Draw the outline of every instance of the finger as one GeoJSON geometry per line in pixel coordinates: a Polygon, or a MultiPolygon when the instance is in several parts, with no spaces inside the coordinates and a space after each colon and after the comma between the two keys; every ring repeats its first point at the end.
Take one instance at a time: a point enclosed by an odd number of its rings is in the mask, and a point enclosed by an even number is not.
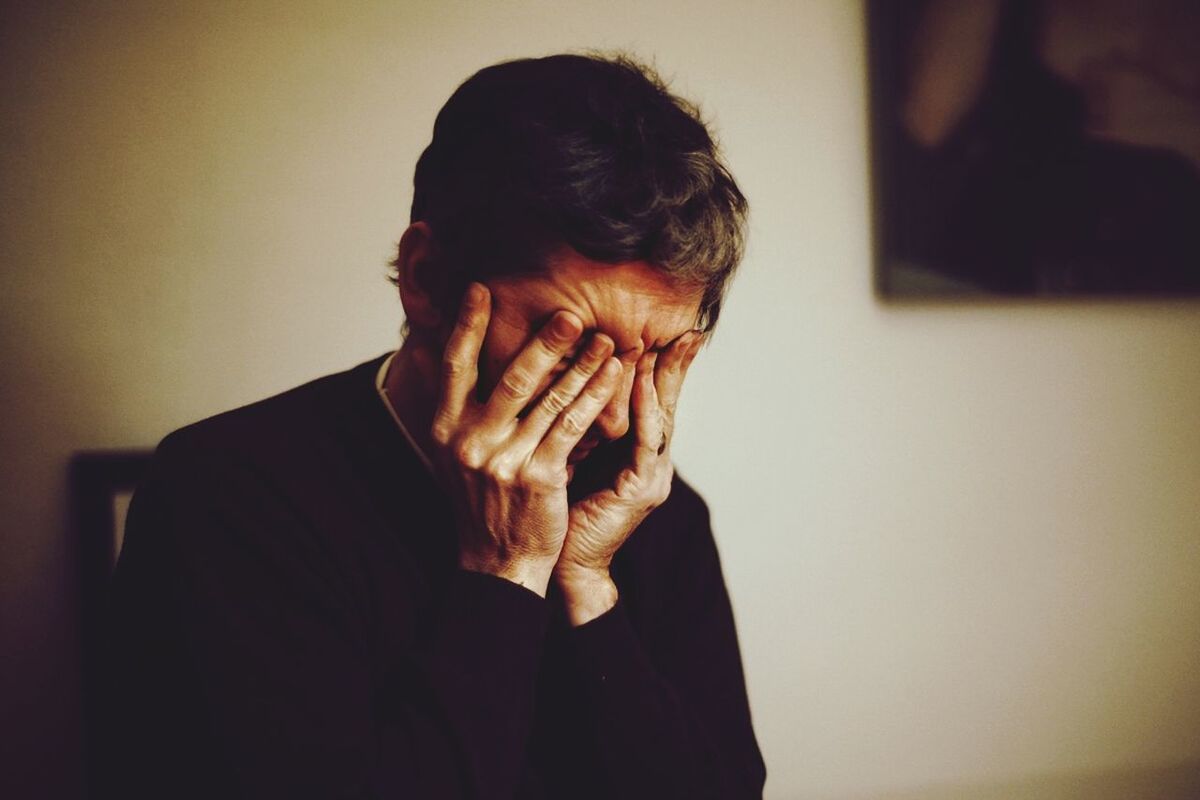
{"type": "Polygon", "coordinates": [[[520,436],[529,443],[531,449],[537,446],[551,426],[560,415],[580,393],[596,371],[602,367],[614,350],[613,340],[605,334],[596,334],[566,372],[544,392],[541,398],[521,423],[520,436]]]}
{"type": "Polygon", "coordinates": [[[480,351],[487,331],[490,314],[490,294],[487,288],[479,283],[471,283],[465,292],[458,319],[448,341],[443,355],[439,402],[437,416],[446,419],[458,419],[478,380],[478,364],[480,351]]]}
{"type": "Polygon", "coordinates": [[[608,357],[600,368],[591,378],[582,391],[558,417],[535,451],[534,457],[550,464],[559,465],[564,463],[572,450],[579,442],[611,399],[616,388],[621,371],[619,359],[608,357]]]}
{"type": "Polygon", "coordinates": [[[582,322],[575,314],[559,310],[518,354],[505,370],[487,402],[485,417],[489,424],[503,424],[515,419],[539,392],[547,375],[559,363],[582,334],[582,322]]]}
{"type": "Polygon", "coordinates": [[[654,371],[654,382],[659,404],[667,414],[673,416],[686,372],[686,367],[690,362],[689,355],[698,337],[696,333],[690,332],[681,336],[673,342],[661,353],[654,371]]]}
{"type": "Polygon", "coordinates": [[[644,346],[639,342],[637,346],[617,356],[620,363],[621,375],[619,376],[616,397],[627,398],[626,405],[631,397],[636,374],[636,368],[639,361],[645,352],[644,346]]]}
{"type": "Polygon", "coordinates": [[[644,355],[638,362],[631,399],[631,408],[634,418],[635,441],[633,451],[633,467],[638,474],[649,475],[658,459],[667,456],[670,431],[665,428],[665,418],[659,403],[655,386],[656,364],[661,357],[658,353],[651,352],[644,355]]]}

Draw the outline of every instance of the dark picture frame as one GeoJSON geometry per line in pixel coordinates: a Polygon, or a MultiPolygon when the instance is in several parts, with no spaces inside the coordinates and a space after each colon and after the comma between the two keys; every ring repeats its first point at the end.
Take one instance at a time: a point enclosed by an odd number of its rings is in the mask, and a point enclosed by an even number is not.
{"type": "Polygon", "coordinates": [[[69,463],[69,482],[72,526],[77,555],[77,579],[84,731],[88,774],[96,774],[95,752],[98,681],[102,646],[102,630],[107,586],[117,560],[123,540],[125,516],[134,492],[147,473],[153,455],[149,449],[77,453],[69,463]]]}
{"type": "Polygon", "coordinates": [[[1128,5],[1130,17],[1119,23],[1100,14],[1072,18],[1065,4],[1042,0],[866,0],[876,291],[883,298],[1200,296],[1200,50],[1200,4],[1172,0],[1128,5]],[[1135,40],[1120,25],[1140,26],[1135,40]],[[1052,22],[1056,38],[1043,35],[1052,22]]]}
{"type": "Polygon", "coordinates": [[[84,598],[97,598],[102,596],[105,585],[115,565],[123,539],[125,514],[133,494],[148,468],[153,453],[143,450],[88,452],[76,454],[71,463],[70,478],[73,513],[80,556],[80,584],[84,598]]]}

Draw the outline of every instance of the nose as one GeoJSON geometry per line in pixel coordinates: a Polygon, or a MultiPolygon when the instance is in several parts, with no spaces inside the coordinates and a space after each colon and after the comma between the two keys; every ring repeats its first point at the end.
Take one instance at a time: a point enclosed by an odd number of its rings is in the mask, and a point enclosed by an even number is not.
{"type": "Polygon", "coordinates": [[[634,374],[633,365],[627,365],[623,372],[621,383],[608,403],[597,417],[592,427],[606,440],[616,440],[626,435],[629,429],[630,400],[634,374]]]}

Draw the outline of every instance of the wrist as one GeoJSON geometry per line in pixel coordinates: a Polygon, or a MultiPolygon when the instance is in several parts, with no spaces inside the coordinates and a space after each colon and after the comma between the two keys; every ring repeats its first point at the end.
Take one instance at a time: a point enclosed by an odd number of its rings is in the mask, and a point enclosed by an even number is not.
{"type": "Polygon", "coordinates": [[[554,569],[554,559],[515,559],[503,561],[462,555],[459,560],[460,568],[467,571],[492,575],[509,581],[534,592],[544,598],[554,569]]]}
{"type": "Polygon", "coordinates": [[[566,613],[571,627],[579,627],[603,615],[615,606],[620,593],[607,570],[591,570],[583,571],[557,569],[554,574],[554,578],[563,595],[566,613]]]}

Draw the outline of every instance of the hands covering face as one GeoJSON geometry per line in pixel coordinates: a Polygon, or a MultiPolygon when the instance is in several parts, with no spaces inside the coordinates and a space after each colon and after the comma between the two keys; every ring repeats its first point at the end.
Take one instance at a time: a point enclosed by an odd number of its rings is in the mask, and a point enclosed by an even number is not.
{"type": "Polygon", "coordinates": [[[703,341],[699,332],[685,333],[660,352],[646,352],[638,359],[631,395],[633,440],[632,455],[608,485],[570,505],[568,457],[619,389],[622,369],[610,337],[597,332],[576,350],[584,331],[581,319],[567,311],[558,311],[513,359],[486,400],[477,397],[478,365],[492,308],[487,288],[473,283],[466,292],[460,314],[444,351],[439,399],[432,423],[433,459],[439,478],[454,500],[461,567],[510,579],[544,596],[552,573],[565,593],[570,611],[573,596],[602,587],[616,600],[607,571],[613,556],[639,523],[669,495],[673,469],[669,458],[675,409],[686,372],[703,341]],[[547,378],[573,349],[577,351],[571,366],[539,393],[547,378]]]}

